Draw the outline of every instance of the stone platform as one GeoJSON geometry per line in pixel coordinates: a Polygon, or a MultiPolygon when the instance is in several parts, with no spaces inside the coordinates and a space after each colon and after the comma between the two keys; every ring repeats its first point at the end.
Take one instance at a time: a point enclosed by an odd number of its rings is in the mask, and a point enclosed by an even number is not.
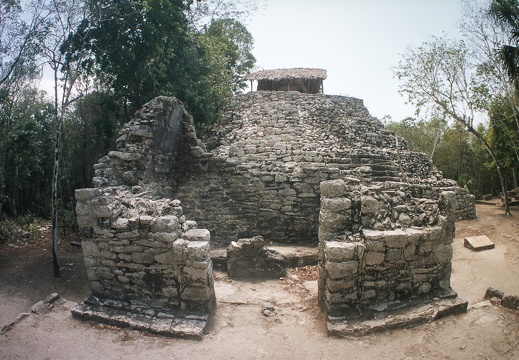
{"type": "Polygon", "coordinates": [[[467,311],[468,302],[457,297],[450,299],[434,299],[433,301],[402,308],[398,310],[380,312],[371,319],[357,319],[333,318],[329,317],[327,324],[327,332],[329,336],[346,337],[352,336],[352,337],[368,335],[373,333],[390,330],[413,327],[436,320],[449,315],[461,314],[467,311]]]}
{"type": "Polygon", "coordinates": [[[196,340],[202,340],[209,318],[209,314],[194,312],[187,312],[178,310],[143,307],[126,303],[111,300],[104,302],[92,296],[85,298],[85,302],[75,307],[71,310],[73,317],[79,320],[88,321],[92,321],[120,327],[124,327],[172,337],[178,337],[196,340]]]}

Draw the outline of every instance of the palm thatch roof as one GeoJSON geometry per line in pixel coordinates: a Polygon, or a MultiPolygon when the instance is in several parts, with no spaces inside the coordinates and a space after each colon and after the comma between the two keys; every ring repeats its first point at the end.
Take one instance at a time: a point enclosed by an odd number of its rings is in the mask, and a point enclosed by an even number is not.
{"type": "Polygon", "coordinates": [[[326,79],[327,75],[327,71],[323,69],[311,68],[289,68],[287,69],[283,69],[263,70],[252,73],[246,76],[245,79],[250,80],[266,80],[277,81],[285,79],[307,79],[322,80],[326,79]]]}

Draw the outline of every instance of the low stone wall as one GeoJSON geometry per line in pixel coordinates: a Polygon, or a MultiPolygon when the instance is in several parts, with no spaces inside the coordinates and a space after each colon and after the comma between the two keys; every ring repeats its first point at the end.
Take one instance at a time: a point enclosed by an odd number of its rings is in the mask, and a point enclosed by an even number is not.
{"type": "Polygon", "coordinates": [[[131,301],[153,307],[169,307],[192,310],[211,311],[214,301],[212,266],[209,254],[210,235],[208,230],[195,228],[196,223],[185,220],[179,200],[153,200],[115,188],[101,189],[80,189],[76,191],[78,219],[83,234],[82,249],[92,293],[98,297],[131,301]]]}
{"type": "Polygon", "coordinates": [[[456,197],[454,192],[443,192],[438,201],[413,198],[405,184],[365,187],[356,179],[350,179],[321,182],[321,204],[319,238],[320,268],[319,299],[331,316],[357,316],[375,311],[381,311],[393,306],[401,306],[418,299],[454,295],[450,285],[452,246],[455,230],[455,205],[456,197]]]}

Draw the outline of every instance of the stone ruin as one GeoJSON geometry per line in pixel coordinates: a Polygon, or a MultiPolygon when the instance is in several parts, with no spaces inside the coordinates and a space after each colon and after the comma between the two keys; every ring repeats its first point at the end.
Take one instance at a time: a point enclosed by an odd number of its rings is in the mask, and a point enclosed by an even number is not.
{"type": "Polygon", "coordinates": [[[82,237],[82,247],[88,278],[91,284],[91,293],[80,306],[73,309],[73,315],[78,319],[99,321],[121,326],[127,326],[166,335],[201,338],[215,304],[212,264],[210,257],[210,234],[208,230],[197,228],[196,222],[185,219],[180,201],[175,199],[169,178],[174,171],[179,154],[197,144],[192,119],[176,99],[159,97],[146,104],[133,120],[126,125],[117,141],[117,151],[111,151],[95,165],[94,189],[76,189],[76,214],[82,237]]]}
{"type": "Polygon", "coordinates": [[[237,274],[278,276],[277,269],[283,266],[282,259],[265,249],[266,244],[304,244],[319,247],[320,266],[319,300],[332,318],[365,314],[367,310],[386,303],[388,308],[407,299],[453,295],[449,282],[455,219],[475,218],[475,198],[451,180],[444,179],[426,155],[408,151],[406,142],[385,129],[378,119],[371,117],[361,100],[347,97],[291,92],[260,91],[236,96],[223,114],[223,118],[202,143],[197,137],[192,119],[176,98],[158,97],[147,103],[121,131],[115,147],[95,165],[94,188],[76,190],[78,224],[82,235],[82,246],[92,293],[73,312],[75,317],[142,329],[162,334],[200,338],[215,304],[210,247],[228,247],[229,271],[237,274]]]}
{"type": "Polygon", "coordinates": [[[358,330],[351,323],[351,319],[370,318],[379,313],[423,303],[429,303],[436,299],[455,299],[443,301],[449,311],[464,311],[468,303],[456,299],[457,294],[451,289],[450,282],[453,250],[452,245],[455,234],[455,223],[456,193],[451,191],[442,192],[438,201],[411,197],[407,186],[389,182],[382,185],[363,186],[355,177],[321,182],[321,202],[319,236],[319,300],[328,313],[328,333],[336,335],[349,335],[358,330]]]}

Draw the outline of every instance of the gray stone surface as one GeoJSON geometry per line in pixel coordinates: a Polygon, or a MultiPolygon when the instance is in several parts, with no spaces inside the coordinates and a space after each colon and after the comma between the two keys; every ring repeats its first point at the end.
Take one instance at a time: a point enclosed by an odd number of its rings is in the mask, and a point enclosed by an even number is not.
{"type": "Polygon", "coordinates": [[[478,236],[468,237],[464,239],[464,246],[474,251],[480,251],[487,250],[495,248],[495,244],[485,235],[480,235],[478,236]]]}

